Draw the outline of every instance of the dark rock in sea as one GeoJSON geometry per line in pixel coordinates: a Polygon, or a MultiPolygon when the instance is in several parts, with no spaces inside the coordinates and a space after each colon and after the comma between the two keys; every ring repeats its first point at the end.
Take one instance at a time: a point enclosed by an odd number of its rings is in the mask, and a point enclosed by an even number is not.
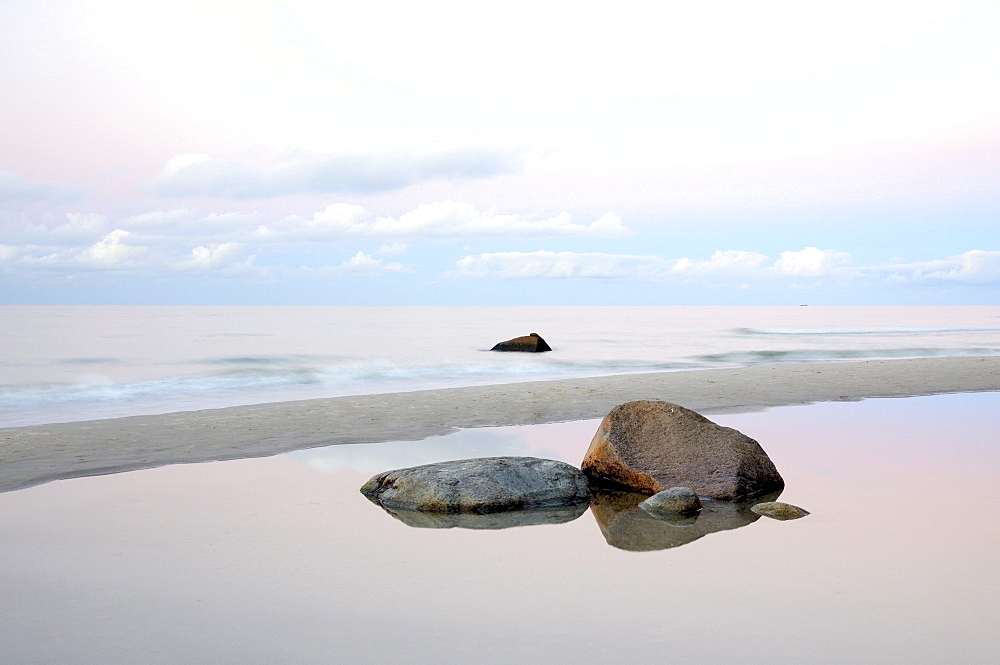
{"type": "Polygon", "coordinates": [[[592,497],[586,477],[579,469],[563,462],[527,457],[496,457],[450,461],[379,473],[360,489],[368,498],[393,511],[408,510],[449,513],[465,512],[487,513],[536,507],[547,507],[588,503],[592,497]]]}
{"type": "Polygon", "coordinates": [[[495,530],[526,526],[559,524],[573,521],[585,513],[589,505],[586,501],[571,505],[527,508],[488,513],[454,512],[430,512],[418,510],[392,509],[382,506],[387,513],[410,527],[439,529],[456,528],[483,530],[495,530]]]}
{"type": "Polygon", "coordinates": [[[516,352],[545,352],[553,350],[537,333],[532,332],[529,335],[515,338],[498,343],[492,347],[491,351],[516,352]]]}
{"type": "Polygon", "coordinates": [[[750,509],[757,514],[780,520],[791,520],[800,518],[810,514],[809,512],[799,507],[785,503],[772,501],[757,503],[750,509]]]}
{"type": "Polygon", "coordinates": [[[702,504],[698,496],[692,489],[685,487],[673,487],[653,495],[639,504],[640,508],[655,516],[667,514],[672,517],[678,515],[689,515],[701,510],[702,504]]]}
{"type": "Polygon", "coordinates": [[[771,460],[757,442],[734,429],[720,426],[689,409],[665,401],[644,400],[630,402],[617,406],[605,417],[592,441],[581,466],[594,485],[627,488],[640,493],[653,494],[675,486],[689,487],[700,496],[720,500],[740,501],[782,489],[784,482],[771,460]]]}
{"type": "MultiPolygon", "coordinates": [[[[744,527],[760,518],[749,509],[756,502],[735,502],[706,500],[700,513],[687,515],[672,513],[652,514],[641,508],[640,504],[650,497],[644,494],[597,490],[590,508],[608,544],[619,549],[631,551],[650,551],[668,549],[688,544],[712,533],[744,527]]],[[[777,492],[766,496],[772,499],[778,496],[777,492]]]]}

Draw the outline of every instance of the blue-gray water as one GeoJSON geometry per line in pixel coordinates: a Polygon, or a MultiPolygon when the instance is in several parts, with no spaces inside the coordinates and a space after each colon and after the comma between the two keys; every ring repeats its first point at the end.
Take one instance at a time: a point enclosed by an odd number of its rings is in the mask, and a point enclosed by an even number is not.
{"type": "Polygon", "coordinates": [[[344,395],[644,372],[796,362],[832,362],[864,359],[1000,354],[1000,307],[114,307],[0,306],[0,426],[14,426],[344,395]],[[495,342],[531,332],[541,333],[554,350],[544,354],[500,354],[487,351],[495,342]]]}

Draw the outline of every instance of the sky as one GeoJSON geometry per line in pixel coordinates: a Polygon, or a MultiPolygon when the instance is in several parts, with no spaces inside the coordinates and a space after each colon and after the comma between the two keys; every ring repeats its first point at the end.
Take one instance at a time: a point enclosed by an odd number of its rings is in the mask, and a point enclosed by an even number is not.
{"type": "Polygon", "coordinates": [[[1000,305],[1000,2],[635,2],[624,0],[593,7],[567,2],[322,2],[0,1],[0,304],[581,305],[896,305],[1000,305]]]}

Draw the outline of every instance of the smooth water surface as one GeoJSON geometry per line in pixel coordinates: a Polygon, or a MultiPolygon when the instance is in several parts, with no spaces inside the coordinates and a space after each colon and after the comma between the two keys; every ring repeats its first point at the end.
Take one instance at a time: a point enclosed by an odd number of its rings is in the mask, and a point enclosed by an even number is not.
{"type": "Polygon", "coordinates": [[[501,529],[412,528],[366,500],[357,488],[377,471],[451,458],[522,453],[580,463],[597,422],[466,431],[425,441],[329,447],[265,459],[189,465],[57,482],[0,495],[0,661],[8,665],[47,663],[349,663],[392,660],[409,663],[536,663],[693,662],[716,663],[989,663],[999,651],[1000,545],[1000,393],[818,404],[713,418],[761,441],[788,483],[781,498],[813,513],[797,521],[756,520],[681,542],[662,535],[701,528],[649,523],[639,535],[644,552],[611,545],[594,509],[564,523],[501,529]]]}

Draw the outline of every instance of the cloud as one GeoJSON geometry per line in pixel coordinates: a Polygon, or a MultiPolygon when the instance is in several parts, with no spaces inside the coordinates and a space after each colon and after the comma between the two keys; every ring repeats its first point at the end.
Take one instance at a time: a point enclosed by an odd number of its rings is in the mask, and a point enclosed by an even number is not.
{"type": "Polygon", "coordinates": [[[20,256],[21,251],[18,247],[6,245],[0,245],[0,263],[10,263],[20,256]]]}
{"type": "Polygon", "coordinates": [[[385,256],[390,255],[400,255],[405,253],[408,249],[408,244],[396,242],[391,244],[383,245],[374,253],[385,256]]]}
{"type": "Polygon", "coordinates": [[[647,281],[666,281],[680,279],[750,276],[766,277],[767,271],[764,265],[768,258],[762,254],[737,250],[717,251],[707,261],[696,261],[688,258],[667,259],[654,255],[558,252],[541,250],[532,252],[485,253],[460,259],[456,264],[456,271],[446,274],[450,277],[513,279],[540,278],[620,278],[647,281]]]}
{"type": "Polygon", "coordinates": [[[19,201],[30,201],[63,202],[80,198],[83,194],[76,190],[67,189],[51,183],[39,182],[30,182],[11,172],[0,170],[0,203],[19,201]]]}
{"type": "Polygon", "coordinates": [[[170,210],[157,210],[129,217],[125,220],[124,225],[134,229],[140,229],[144,231],[163,230],[174,230],[180,225],[184,225],[192,219],[197,213],[192,209],[172,209],[170,210]]]}
{"type": "Polygon", "coordinates": [[[821,250],[815,247],[807,247],[799,251],[786,251],[781,253],[781,257],[774,264],[775,269],[782,274],[795,277],[815,277],[827,275],[837,268],[850,262],[850,254],[833,250],[821,250]]]}
{"type": "Polygon", "coordinates": [[[144,252],[144,248],[131,246],[126,242],[131,233],[121,229],[116,229],[86,249],[77,258],[77,262],[95,268],[106,270],[120,270],[136,267],[139,259],[144,252]]]}
{"type": "Polygon", "coordinates": [[[205,246],[198,246],[191,250],[190,256],[173,264],[174,269],[180,271],[203,272],[220,272],[235,273],[252,271],[256,255],[247,256],[244,244],[232,242],[205,246]]]}
{"type": "Polygon", "coordinates": [[[890,272],[889,279],[896,282],[917,282],[942,281],[976,283],[1000,283],[1000,251],[971,250],[961,254],[943,259],[916,263],[886,266],[881,270],[890,272]]]}
{"type": "Polygon", "coordinates": [[[528,253],[520,252],[485,253],[460,259],[456,264],[456,270],[445,277],[515,279],[542,278],[619,278],[628,276],[650,278],[668,273],[672,264],[656,256],[632,255],[621,255],[598,253],[554,252],[542,250],[528,253]]]}
{"type": "Polygon", "coordinates": [[[420,205],[415,209],[398,217],[370,217],[362,207],[345,204],[334,204],[315,214],[310,219],[294,216],[286,218],[271,226],[261,225],[255,233],[262,239],[286,240],[291,239],[329,239],[371,237],[400,238],[435,237],[520,236],[568,236],[613,238],[631,235],[618,216],[610,212],[587,225],[572,222],[570,215],[564,212],[553,217],[542,219],[528,219],[515,214],[501,214],[494,210],[479,211],[470,203],[447,200],[420,205]]]}
{"type": "Polygon", "coordinates": [[[400,152],[360,155],[297,154],[272,165],[234,159],[226,160],[215,159],[203,154],[179,154],[167,161],[155,181],[155,190],[162,196],[219,196],[237,199],[269,198],[283,195],[337,193],[365,194],[391,191],[434,180],[461,180],[485,178],[519,171],[519,159],[508,152],[484,149],[476,150],[468,149],[423,154],[400,152]]]}
{"type": "Polygon", "coordinates": [[[760,268],[767,259],[765,255],[753,252],[734,250],[716,251],[708,261],[694,261],[688,258],[683,258],[676,261],[671,270],[674,274],[683,275],[709,275],[750,273],[760,268]]]}
{"type": "Polygon", "coordinates": [[[8,252],[12,257],[20,255],[20,263],[32,266],[62,270],[81,269],[103,271],[117,271],[134,270],[142,267],[142,259],[146,253],[146,248],[133,246],[126,242],[132,233],[122,229],[115,229],[91,245],[81,248],[60,249],[55,251],[33,246],[24,246],[8,252]],[[38,250],[49,252],[38,256],[38,250]]]}
{"type": "Polygon", "coordinates": [[[351,259],[336,266],[327,266],[319,271],[325,274],[373,276],[386,273],[394,273],[411,272],[408,268],[396,262],[385,264],[383,258],[376,258],[362,251],[358,251],[351,259]]]}

